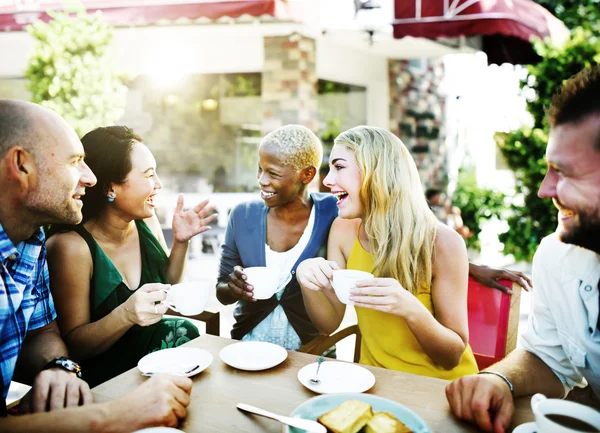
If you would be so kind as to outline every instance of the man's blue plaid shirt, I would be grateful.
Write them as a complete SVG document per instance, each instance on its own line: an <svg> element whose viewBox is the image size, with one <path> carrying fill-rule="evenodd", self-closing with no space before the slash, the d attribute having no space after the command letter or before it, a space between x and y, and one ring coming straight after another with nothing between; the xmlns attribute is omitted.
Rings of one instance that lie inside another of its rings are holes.
<svg viewBox="0 0 600 433"><path fill-rule="evenodd" d="M50 292L44 233L41 228L31 237L15 246L7 236L0 223L0 273L2 278L0 284L0 377L3 387L3 397L6 398L18 356L28 330L38 329L51 323L56 317L53 301Z"/></svg>

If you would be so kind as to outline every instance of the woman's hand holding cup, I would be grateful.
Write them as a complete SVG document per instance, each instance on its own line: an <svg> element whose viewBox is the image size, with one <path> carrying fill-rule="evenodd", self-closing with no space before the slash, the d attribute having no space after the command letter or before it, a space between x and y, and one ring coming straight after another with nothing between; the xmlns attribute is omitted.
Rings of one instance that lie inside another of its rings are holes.
<svg viewBox="0 0 600 433"><path fill-rule="evenodd" d="M167 298L167 292L170 287L170 284L150 283L144 285L132 294L123 305L126 320L132 325L136 324L142 326L148 326L158 322L166 312L168 308L167 304L162 302Z"/></svg>
<svg viewBox="0 0 600 433"><path fill-rule="evenodd" d="M246 283L247 277L243 270L242 266L235 266L229 276L228 288L233 296L238 299L255 302L256 300L253 296L253 286Z"/></svg>
<svg viewBox="0 0 600 433"><path fill-rule="evenodd" d="M326 260L323 258L316 258L304 260L296 269L296 276L299 283L303 288L314 291L319 291L325 289L332 289L331 281L333 277L333 271L341 269L335 261Z"/></svg>

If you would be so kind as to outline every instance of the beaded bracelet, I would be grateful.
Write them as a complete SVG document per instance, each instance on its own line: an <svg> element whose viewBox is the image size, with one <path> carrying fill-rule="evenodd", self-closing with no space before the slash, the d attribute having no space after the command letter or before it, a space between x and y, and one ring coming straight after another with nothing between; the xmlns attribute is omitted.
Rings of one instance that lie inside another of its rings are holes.
<svg viewBox="0 0 600 433"><path fill-rule="evenodd" d="M492 374L497 376L504 380L508 386L512 395L514 395L514 389L513 385L509 379L503 374L495 371L485 370L486 371L481 371L477 374Z"/></svg>

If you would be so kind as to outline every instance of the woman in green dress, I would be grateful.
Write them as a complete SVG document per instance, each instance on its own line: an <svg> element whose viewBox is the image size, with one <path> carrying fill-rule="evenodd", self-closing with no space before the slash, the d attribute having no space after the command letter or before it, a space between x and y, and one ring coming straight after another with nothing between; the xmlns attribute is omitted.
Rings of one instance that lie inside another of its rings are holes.
<svg viewBox="0 0 600 433"><path fill-rule="evenodd" d="M83 222L75 227L52 227L47 245L51 287L62 335L72 356L81 362L85 378L93 387L135 366L141 357L153 351L177 346L199 336L198 329L186 319L162 318L167 310L165 289L182 279L189 241L195 235L210 229L208 225L217 215L208 216L215 209L205 201L185 212L183 195L179 196L173 222L174 243L169 255L159 222L154 212L154 197L162 187L156 171L156 162L151 152L133 131L123 126L100 127L85 135L82 140L86 155L85 160L99 181L83 195L78 191L73 191L83 202Z"/></svg>

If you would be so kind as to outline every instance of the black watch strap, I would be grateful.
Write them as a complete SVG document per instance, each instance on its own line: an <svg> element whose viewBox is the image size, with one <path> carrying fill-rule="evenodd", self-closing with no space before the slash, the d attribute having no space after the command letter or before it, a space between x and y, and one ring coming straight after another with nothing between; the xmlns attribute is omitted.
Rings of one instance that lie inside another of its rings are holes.
<svg viewBox="0 0 600 433"><path fill-rule="evenodd" d="M47 369L56 368L61 368L66 371L70 372L74 374L79 378L83 378L82 377L81 367L74 361L66 357L57 357L52 360L42 367L42 371Z"/></svg>

